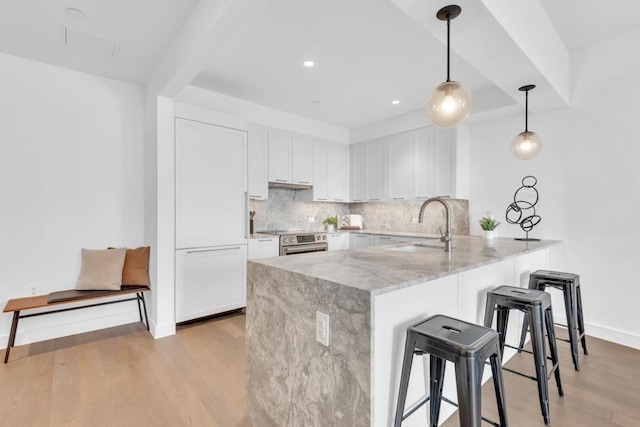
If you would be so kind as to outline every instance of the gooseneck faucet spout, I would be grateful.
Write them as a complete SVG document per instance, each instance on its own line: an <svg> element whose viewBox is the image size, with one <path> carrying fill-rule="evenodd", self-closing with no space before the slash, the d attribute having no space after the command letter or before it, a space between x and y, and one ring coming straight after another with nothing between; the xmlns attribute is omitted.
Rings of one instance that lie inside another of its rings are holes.
<svg viewBox="0 0 640 427"><path fill-rule="evenodd" d="M451 218L450 209L448 205L442 198L438 197L433 197L424 201L420 209L419 216L419 223L422 224L424 217L424 213L426 206L433 202L438 202L444 206L446 215L446 230L443 235L441 230L441 236L440 240L445 243L445 252L450 252L452 248L451 246L452 242L451 227Z"/></svg>

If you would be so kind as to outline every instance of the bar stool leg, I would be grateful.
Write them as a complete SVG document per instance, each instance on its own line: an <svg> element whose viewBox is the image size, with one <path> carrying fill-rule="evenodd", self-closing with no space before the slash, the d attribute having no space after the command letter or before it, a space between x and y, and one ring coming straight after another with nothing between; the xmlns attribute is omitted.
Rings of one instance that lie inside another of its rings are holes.
<svg viewBox="0 0 640 427"><path fill-rule="evenodd" d="M510 310L509 308L498 306L497 312L497 326L496 330L499 334L500 346L500 353L501 359L504 355L504 350L506 339L506 335L507 329Z"/></svg>
<svg viewBox="0 0 640 427"><path fill-rule="evenodd" d="M405 407L407 391L414 353L414 350L417 342L410 332L407 332L407 336L406 341L399 390L398 399L394 427L400 427L401 425Z"/></svg>
<svg viewBox="0 0 640 427"><path fill-rule="evenodd" d="M560 396L564 396L561 380L560 374L560 370L558 358L557 346L556 346L553 315L551 309L547 309L545 312L545 316L547 331L550 353L553 365L555 369L554 373L557 387Z"/></svg>
<svg viewBox="0 0 640 427"><path fill-rule="evenodd" d="M470 359L460 360L456 365L456 378L458 401L459 418L461 426L470 427L481 427L481 382L483 361L478 362L476 359Z"/></svg>
<svg viewBox="0 0 640 427"><path fill-rule="evenodd" d="M437 427L439 419L445 371L446 361L433 355L430 355L430 419L429 417L431 427Z"/></svg>
<svg viewBox="0 0 640 427"><path fill-rule="evenodd" d="M579 284L576 286L577 300L577 316L579 333L580 333L583 352L586 356L588 353L586 343L586 338L584 324L583 311L581 296L581 292Z"/></svg>
<svg viewBox="0 0 640 427"><path fill-rule="evenodd" d="M532 350L534 358L538 388L539 398L543 417L546 425L550 425L548 383L546 365L546 354L544 342L544 331L542 310L540 307L528 308L528 314L530 317L531 336Z"/></svg>
<svg viewBox="0 0 640 427"><path fill-rule="evenodd" d="M501 427L508 427L505 396L503 382L501 364L501 358L498 349L496 349L496 353L490 357L490 360L495 393Z"/></svg>
<svg viewBox="0 0 640 427"><path fill-rule="evenodd" d="M516 352L521 353L523 347L524 347L529 324L528 317L524 315L524 319L522 327L520 341L518 346L519 348Z"/></svg>
<svg viewBox="0 0 640 427"><path fill-rule="evenodd" d="M572 286L566 284L563 288L568 331L573 363L576 371L580 371L578 355L578 345L577 322L577 300L576 293L572 291Z"/></svg>

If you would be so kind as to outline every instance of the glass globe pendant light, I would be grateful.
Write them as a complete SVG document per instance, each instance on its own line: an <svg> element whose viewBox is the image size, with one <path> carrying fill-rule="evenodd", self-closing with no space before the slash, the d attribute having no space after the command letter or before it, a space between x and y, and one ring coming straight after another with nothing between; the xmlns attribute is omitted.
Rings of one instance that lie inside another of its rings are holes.
<svg viewBox="0 0 640 427"><path fill-rule="evenodd" d="M436 15L439 20L447 20L447 80L434 88L425 103L426 114L437 127L448 128L454 127L459 123L468 117L472 107L472 101L471 94L467 88L459 82L451 81L450 76L450 21L458 16L461 12L460 6L454 5L449 5L439 10Z"/></svg>
<svg viewBox="0 0 640 427"><path fill-rule="evenodd" d="M526 160L530 159L538 155L542 148L542 141L536 133L528 130L528 92L536 87L535 85L526 85L519 88L520 91L524 91L526 99L525 104L525 130L514 137L510 145L510 152L516 159Z"/></svg>

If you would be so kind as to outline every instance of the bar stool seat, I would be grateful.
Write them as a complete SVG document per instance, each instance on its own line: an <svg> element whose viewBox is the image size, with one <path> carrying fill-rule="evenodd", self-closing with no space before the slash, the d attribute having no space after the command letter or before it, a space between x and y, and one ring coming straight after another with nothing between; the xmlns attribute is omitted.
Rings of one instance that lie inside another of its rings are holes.
<svg viewBox="0 0 640 427"><path fill-rule="evenodd" d="M497 330L500 340L500 354L502 358L505 346L521 350L521 348L509 346L505 342L509 313L511 309L516 309L525 313L525 317L531 326L532 353L534 358L536 377L531 377L505 367L505 371L512 372L537 382L541 410L545 424L550 425L548 379L554 372L559 395L563 396L558 359L553 326L553 317L551 307L551 297L547 292L510 286L501 286L489 292L487 296L484 326L490 328L493 322L494 311L497 311ZM544 328L545 322L549 344L552 366L551 372L547 374L547 359L544 341Z"/></svg>
<svg viewBox="0 0 640 427"><path fill-rule="evenodd" d="M580 279L579 275L571 273L543 270L538 270L530 274L529 289L534 289L545 291L546 287L550 287L561 290L563 292L569 339L556 338L570 343L571 351L575 370L580 372L579 357L579 348L578 339L582 343L583 354L588 355L581 298ZM528 329L528 323L525 318L521 334L520 343L520 347L523 347Z"/></svg>
<svg viewBox="0 0 640 427"><path fill-rule="evenodd" d="M403 421L426 403L430 401L430 427L437 427L442 399L459 407L460 426L471 427L479 427L482 419L496 426L508 427L501 367L500 341L497 332L489 328L455 319L444 315L436 315L408 328L404 354L400 385L394 427L400 427ZM422 398L405 413L405 404L412 363L414 355L427 354L430 358L430 394ZM500 421L500 425L481 417L481 383L485 359L490 359ZM458 405L442 396L446 360L455 364Z"/></svg>

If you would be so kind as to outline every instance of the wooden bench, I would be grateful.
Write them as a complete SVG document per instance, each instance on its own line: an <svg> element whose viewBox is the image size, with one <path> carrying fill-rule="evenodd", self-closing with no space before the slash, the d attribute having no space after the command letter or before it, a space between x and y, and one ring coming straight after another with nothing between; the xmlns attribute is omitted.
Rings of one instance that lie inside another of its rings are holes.
<svg viewBox="0 0 640 427"><path fill-rule="evenodd" d="M74 290L54 292L48 295L30 297L14 299L8 301L3 311L6 313L13 312L13 320L5 355L4 364L8 362L10 350L14 345L17 329L19 319L75 310L124 302L136 300L138 305L140 321L145 323L147 330L149 330L149 324L144 296L144 292L150 291L149 286L135 285L123 285L121 289L112 291L104 290ZM122 295L129 295L135 293L135 297L111 301L66 308L45 311L24 315L20 315L21 311L35 309L50 307L56 307L64 304L75 303L82 301L90 301ZM142 315L144 309L144 322Z"/></svg>

